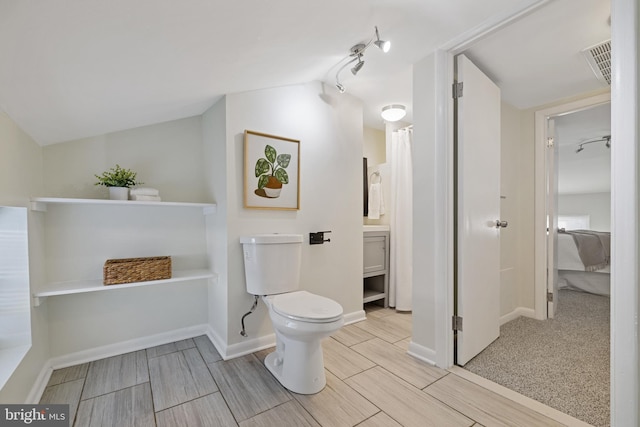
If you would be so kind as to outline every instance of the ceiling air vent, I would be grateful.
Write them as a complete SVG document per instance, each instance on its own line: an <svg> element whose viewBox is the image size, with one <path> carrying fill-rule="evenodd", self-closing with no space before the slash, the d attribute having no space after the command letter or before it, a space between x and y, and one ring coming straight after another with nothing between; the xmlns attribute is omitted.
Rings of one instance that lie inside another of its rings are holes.
<svg viewBox="0 0 640 427"><path fill-rule="evenodd" d="M585 49L582 52L597 78L602 82L611 85L611 41L609 40Z"/></svg>

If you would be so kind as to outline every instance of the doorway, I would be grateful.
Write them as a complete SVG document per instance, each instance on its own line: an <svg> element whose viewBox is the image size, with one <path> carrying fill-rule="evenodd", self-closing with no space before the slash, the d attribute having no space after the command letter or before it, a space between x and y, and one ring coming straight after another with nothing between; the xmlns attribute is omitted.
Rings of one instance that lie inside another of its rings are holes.
<svg viewBox="0 0 640 427"><path fill-rule="evenodd" d="M606 265L587 273L584 264L576 265L580 260L574 243L573 249L566 244L573 243L573 232L553 233L558 227L549 227L549 233L542 228L542 241L549 240L548 254L555 254L550 264L560 268L560 291L555 294L553 304L559 311L548 320L536 320L532 315L502 322L501 338L464 366L467 370L584 421L600 426L609 425L609 357L610 337L609 270ZM600 243L595 234L608 235L610 218L610 183L608 179L610 171L610 108L607 95L587 99L541 111L540 115L546 123L554 122L555 134L552 141L541 137L537 142L547 162L542 165L539 184L547 191L549 182L557 181L560 196L543 198L543 202L557 200L555 214L566 228L591 229L579 232ZM552 224L558 222L545 217L537 219L540 224ZM587 220L569 228L570 220ZM553 234L560 238L560 245L553 245ZM584 153L588 145L592 149L590 153ZM544 179L549 172L552 180Z"/></svg>
<svg viewBox="0 0 640 427"><path fill-rule="evenodd" d="M539 270L530 264L527 269L531 274L525 279L529 285L523 293L524 297L515 296L512 301L513 305L510 309L501 313L501 317L506 321L509 316L513 318L524 315L542 320L547 318L547 298L548 294L546 284L546 259L544 257L544 273L540 274ZM541 239L542 245L546 245L547 227L546 216L543 217L545 221L542 226L545 230L541 235L536 229L535 233L532 226L534 222L538 227L539 221L539 217L536 210L536 215L531 217L531 221L529 230L525 230L524 234L520 236L521 241L536 242L535 248L531 243L530 253L531 259L538 254ZM531 197L531 190L529 186L526 195L532 200L528 205L532 214L539 206L546 207L544 199L541 205ZM534 137L533 133L531 134L530 149L531 158L538 153L534 153L532 141ZM539 283L545 284L541 289L533 288ZM544 165L544 161L540 162L538 157L536 157L536 166L541 164ZM538 129L536 129L536 139L539 134ZM511 194L507 194L506 200L510 198ZM543 251L542 254L546 255L548 251ZM509 299L512 295L508 295L505 299ZM532 117L534 112L528 113ZM516 228L519 222L515 221ZM510 279L505 277L505 282ZM528 117L523 120L531 120ZM505 276L509 274L509 272L505 272ZM536 151L539 145L536 145ZM523 275L525 273L516 273Z"/></svg>
<svg viewBox="0 0 640 427"><path fill-rule="evenodd" d="M426 167L432 167L431 174L417 173L424 187L413 196L420 205L431 207L413 226L426 242L418 246L414 254L422 264L415 267L432 286L424 286L416 296L416 302L422 304L414 310L414 324L429 326L414 332L410 352L417 357L431 361L439 367L452 367L453 355L451 320L453 313L453 234L451 222L453 193L452 178L451 92L453 56L464 51L466 47L479 37L506 24L509 18L503 17L443 47L433 55L416 64L414 74L425 77L414 81L414 107L416 111L416 140L434 141L434 144L416 144L416 156ZM638 206L637 180L638 162L637 152L638 130L636 125L638 110L637 98L638 86L637 66L638 4L631 0L613 0L612 21L612 46L614 60L612 65L616 70L612 87L612 134L620 140L612 153L612 211L614 231L620 230L625 235L612 243L612 251L619 254L612 262L613 277L611 347L611 418L613 424L636 425L638 420L638 364L637 325L627 320L638 316L637 286L638 228L637 222Z"/></svg>

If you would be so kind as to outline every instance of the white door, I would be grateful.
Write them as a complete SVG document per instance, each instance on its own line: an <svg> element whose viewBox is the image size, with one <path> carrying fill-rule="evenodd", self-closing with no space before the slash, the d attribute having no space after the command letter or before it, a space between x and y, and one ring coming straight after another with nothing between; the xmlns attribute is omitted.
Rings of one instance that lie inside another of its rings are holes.
<svg viewBox="0 0 640 427"><path fill-rule="evenodd" d="M457 98L457 211L457 296L456 301L457 317L462 319L462 326L458 325L456 335L456 364L463 365L484 349L499 336L500 298L500 226L496 224L500 219L500 89L463 54L456 58L458 86L462 82L462 96Z"/></svg>
<svg viewBox="0 0 640 427"><path fill-rule="evenodd" d="M558 227L558 216L557 212L558 198L558 179L557 181L559 166L558 161L558 148L559 144L555 141L555 124L553 119L547 120L547 134L545 140L547 141L546 156L546 194L547 216L547 314L548 318L554 318L557 313L558 307L558 278L557 257L558 237L557 233Z"/></svg>

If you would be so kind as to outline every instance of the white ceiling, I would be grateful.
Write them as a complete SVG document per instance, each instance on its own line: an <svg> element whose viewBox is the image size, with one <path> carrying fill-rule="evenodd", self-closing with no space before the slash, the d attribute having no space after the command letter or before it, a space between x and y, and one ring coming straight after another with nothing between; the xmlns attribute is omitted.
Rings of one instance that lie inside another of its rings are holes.
<svg viewBox="0 0 640 427"><path fill-rule="evenodd" d="M503 101L521 109L539 106L556 100L589 92L607 87L606 83L599 82L582 53L582 50L610 39L610 0L552 0L539 9L478 42L464 53L501 88Z"/></svg>
<svg viewBox="0 0 640 427"><path fill-rule="evenodd" d="M310 2L295 0L250 0L232 1L210 0L0 0L0 107L41 145L49 144L201 114L225 93L230 93L319 80L335 85L335 70L352 45L372 39L375 25L379 26L381 38L391 40L393 48L386 55L372 47L366 51L364 69L355 77L347 69L340 75L348 92L364 100L366 125L381 128L380 107L390 103L407 104L411 122L412 65L443 44L491 18L540 2L536 0L362 0ZM609 1L605 0L551 0L537 11L475 45L467 54L501 86L505 100L517 107L532 106L601 87L580 55L580 50L608 38Z"/></svg>

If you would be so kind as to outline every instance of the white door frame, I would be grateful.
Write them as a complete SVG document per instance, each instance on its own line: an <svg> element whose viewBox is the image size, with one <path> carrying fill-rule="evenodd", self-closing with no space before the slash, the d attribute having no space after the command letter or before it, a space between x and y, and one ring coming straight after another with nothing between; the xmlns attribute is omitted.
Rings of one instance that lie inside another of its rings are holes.
<svg viewBox="0 0 640 427"><path fill-rule="evenodd" d="M611 426L638 426L640 421L638 402L640 398L640 385L638 316L640 302L638 261L640 257L640 230L638 224L639 215L640 163L638 146L640 132L637 121L640 114L639 101L640 93L638 64L640 29L640 7L637 0L612 0L612 68L613 72L612 95L612 141L617 141L618 147L612 147L612 197L611 330Z"/></svg>
<svg viewBox="0 0 640 427"><path fill-rule="evenodd" d="M547 319L547 294L548 290L547 281L547 224L546 175L547 164L546 159L546 143L545 139L547 119L553 117L580 111L598 105L609 103L611 98L609 92L544 109L535 112L535 147L534 154L535 158L534 189L535 193L534 200L535 211L534 216L534 244L535 248L534 257L534 304L535 318L539 320Z"/></svg>
<svg viewBox="0 0 640 427"><path fill-rule="evenodd" d="M637 403L640 393L638 325L634 320L638 318L639 298L638 288L639 230L639 184L640 163L637 146L640 131L635 123L640 113L639 102L638 68L639 8L636 0L612 0L612 38L614 81L612 87L612 139L620 145L612 150L612 234L626 237L612 239L611 350L611 422L617 426L637 426L640 419ZM435 205L439 207L434 218L441 221L433 225L437 252L435 268L435 349L434 360L439 367L453 367L453 332L450 325L453 312L453 224L451 220L453 213L453 197L452 104L450 96L453 79L453 56L461 52L474 41L544 4L546 0L541 0L525 10L501 16L481 28L465 34L435 52L435 111L435 161L443 167L435 171Z"/></svg>

